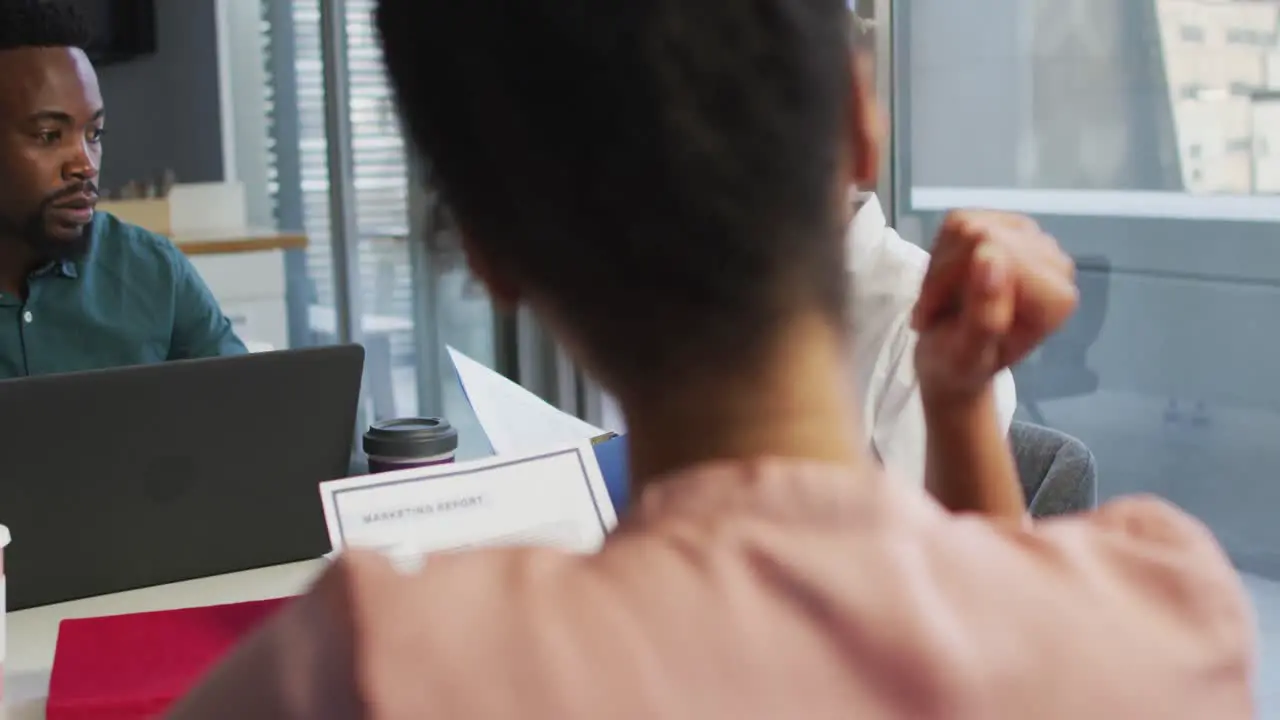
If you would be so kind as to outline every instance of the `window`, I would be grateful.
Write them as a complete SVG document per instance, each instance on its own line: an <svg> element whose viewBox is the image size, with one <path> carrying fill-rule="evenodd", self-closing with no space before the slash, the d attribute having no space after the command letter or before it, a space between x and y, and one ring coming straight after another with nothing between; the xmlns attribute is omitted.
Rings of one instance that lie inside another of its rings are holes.
<svg viewBox="0 0 1280 720"><path fill-rule="evenodd" d="M313 342L333 342L336 329L334 243L330 205L330 141L349 143L353 176L344 206L354 218L355 234L344 241L356 251L348 280L358 291L360 338L366 349L366 413L370 418L443 413L460 431L459 458L485 454L490 450L449 365L442 361L441 344L449 343L488 365L496 364L493 313L486 296L468 274L465 264L437 262L421 253L415 217L434 214L427 201L431 193L411 180L410 163L372 24L375 0L345 0L344 23L346 42L344 88L351 136L337 139L328 137L326 121L327 98L320 0L261 0L268 21L265 28L282 57L272 56L273 91L287 90L277 113L289 118L275 127L276 148L289 177L277 172L277 193L294 201L280 203L280 223L302 225L309 237L305 271L310 284L307 313ZM419 202L422 213L410 211Z"/></svg>
<svg viewBox="0 0 1280 720"><path fill-rule="evenodd" d="M408 250L408 173L405 153L371 24L373 0L347 0L346 7L348 109L353 172L352 203L358 236L346 240L358 247L354 284L359 289L362 335L365 344L371 412L376 418L417 413L417 385L412 273ZM319 0L292 0L290 4L297 105L296 149L298 162L303 226L311 238L306 261L313 288L313 330L323 341L333 341L336 329L329 186L329 139L326 134L325 109L326 100Z"/></svg>
<svg viewBox="0 0 1280 720"><path fill-rule="evenodd" d="M1181 38L1184 42L1193 43L1203 43L1205 40L1205 33L1203 28L1199 26L1195 26L1183 25L1180 30Z"/></svg>
<svg viewBox="0 0 1280 720"><path fill-rule="evenodd" d="M1048 424L1082 439L1098 457L1104 496L1146 491L1165 496L1208 523L1240 569L1262 617L1264 661L1260 717L1280 717L1280 589L1280 527L1274 520L1280 488L1272 479L1280 458L1280 386L1273 374L1280 361L1280 196L1263 194L1280 179L1280 158L1262 153L1246 136L1280 127L1280 111L1228 96L1215 103L1184 101L1209 70L1248 79L1264 66L1280 11L1280 3L1230 0L1194 4L1206 27L1239 27L1241 17L1256 17L1258 26L1246 36L1234 31L1230 48L1163 42L1181 36L1182 0L983 0L898 0L893 17L895 164L895 221L904 234L927 245L945 210L956 207L1001 208L1033 214L1077 258L1082 304L1074 319L1016 372L1021 420Z"/></svg>

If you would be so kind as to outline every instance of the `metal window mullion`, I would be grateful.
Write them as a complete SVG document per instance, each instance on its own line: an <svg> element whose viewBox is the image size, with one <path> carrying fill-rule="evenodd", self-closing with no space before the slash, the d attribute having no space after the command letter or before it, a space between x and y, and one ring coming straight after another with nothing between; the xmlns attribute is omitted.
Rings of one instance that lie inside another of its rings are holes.
<svg viewBox="0 0 1280 720"><path fill-rule="evenodd" d="M329 182L328 189L331 232L330 244L336 319L337 341L341 343L359 342L361 334L360 319L358 224L352 195L355 173L349 98L349 79L347 57L346 0L320 0L321 55L325 101L324 112Z"/></svg>
<svg viewBox="0 0 1280 720"><path fill-rule="evenodd" d="M440 205L441 201L437 193L432 190L428 170L412 149L405 149L409 183L409 231L408 236L411 276L412 309L414 325L414 339L417 361L418 414L444 414L442 373L443 350L440 332L440 301L438 263L433 262L427 241L439 230Z"/></svg>
<svg viewBox="0 0 1280 720"><path fill-rule="evenodd" d="M334 294L336 342L341 343L357 343L361 341L358 229L354 203L354 171L347 63L346 0L320 0L320 48L324 94L324 119L328 173L329 234L332 290ZM360 467L362 433L367 424L368 372L366 367L361 386L356 421L352 437L354 469Z"/></svg>
<svg viewBox="0 0 1280 720"><path fill-rule="evenodd" d="M885 112L890 120L881 154L877 192L882 207L887 214L889 223L893 226L897 224L898 214L894 168L897 136L894 123L896 98L894 90L896 67L894 60L894 7L896 3L892 0L874 0L875 44L875 67L876 93Z"/></svg>
<svg viewBox="0 0 1280 720"><path fill-rule="evenodd" d="M580 390L580 374L576 365L565 350L548 333L547 337L553 348L554 395L553 404L563 411L579 417L583 416L585 408L582 404L582 394Z"/></svg>

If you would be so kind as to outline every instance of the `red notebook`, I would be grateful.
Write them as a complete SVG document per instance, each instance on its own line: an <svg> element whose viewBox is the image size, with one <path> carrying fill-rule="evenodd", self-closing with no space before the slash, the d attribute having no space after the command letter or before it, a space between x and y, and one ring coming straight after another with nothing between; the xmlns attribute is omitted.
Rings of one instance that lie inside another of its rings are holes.
<svg viewBox="0 0 1280 720"><path fill-rule="evenodd" d="M162 713L197 682L234 645L285 603L287 599L270 600L186 609L82 619L65 620L60 624L46 713L48 720L139 720Z"/></svg>

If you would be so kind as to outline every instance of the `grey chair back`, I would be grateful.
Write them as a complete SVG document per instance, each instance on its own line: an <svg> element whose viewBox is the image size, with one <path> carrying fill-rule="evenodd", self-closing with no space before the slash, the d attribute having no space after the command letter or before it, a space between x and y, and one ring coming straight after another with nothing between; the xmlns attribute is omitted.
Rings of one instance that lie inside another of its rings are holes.
<svg viewBox="0 0 1280 720"><path fill-rule="evenodd" d="M1019 403L1035 423L1046 423L1040 404L1050 400L1088 395L1098 391L1100 379L1096 370L1088 365L1088 353L1102 333L1109 307L1111 264L1107 256L1085 256L1075 258L1080 271L1077 278L1080 299L1079 308L1059 331L1046 339L1034 354L1013 368Z"/></svg>
<svg viewBox="0 0 1280 720"><path fill-rule="evenodd" d="M1056 430L1026 422L1014 421L1010 429L1009 437L1030 513L1034 518L1072 513L1094 508L1097 503L1097 474L1096 461L1091 451L1080 440Z"/></svg>

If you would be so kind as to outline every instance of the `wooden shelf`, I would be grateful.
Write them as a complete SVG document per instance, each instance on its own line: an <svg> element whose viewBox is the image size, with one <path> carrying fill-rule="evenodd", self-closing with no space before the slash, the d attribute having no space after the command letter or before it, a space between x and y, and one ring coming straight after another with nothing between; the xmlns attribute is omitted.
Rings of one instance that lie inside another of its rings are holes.
<svg viewBox="0 0 1280 720"><path fill-rule="evenodd" d="M282 232L271 230L249 230L234 231L214 231L193 235L178 235L172 238L175 245L187 255L208 255L303 249L308 245L308 237L302 232Z"/></svg>

